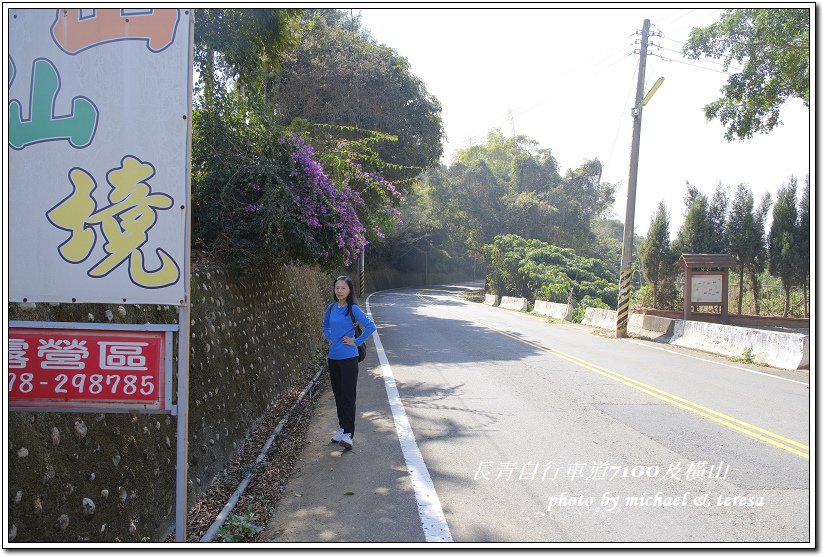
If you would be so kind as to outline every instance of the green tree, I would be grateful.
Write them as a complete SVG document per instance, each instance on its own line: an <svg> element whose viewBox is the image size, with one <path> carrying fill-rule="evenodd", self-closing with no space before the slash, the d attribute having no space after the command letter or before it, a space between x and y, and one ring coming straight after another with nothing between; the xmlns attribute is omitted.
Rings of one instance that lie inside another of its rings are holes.
<svg viewBox="0 0 824 557"><path fill-rule="evenodd" d="M663 283L671 278L674 274L674 265L676 260L670 244L669 225L669 216L663 199L659 203L640 251L640 255L643 273L648 281L652 283L653 289L653 307L658 307L659 295Z"/></svg>
<svg viewBox="0 0 824 557"><path fill-rule="evenodd" d="M511 191L516 192L544 192L557 185L561 181L557 169L557 163L550 153L536 157L529 154L517 154L512 161L512 178Z"/></svg>
<svg viewBox="0 0 824 557"><path fill-rule="evenodd" d="M757 251L754 258L747 266L750 282L752 288L756 315L760 314L761 279L768 266L769 260L769 253L767 248L766 233L766 222L772 202L771 195L767 192L763 196L755 212L755 231L760 235L762 248Z"/></svg>
<svg viewBox="0 0 824 557"><path fill-rule="evenodd" d="M559 183L560 179L557 162L549 149L541 148L537 141L523 135L506 137L498 127L488 132L485 142L456 151L452 162L468 166L482 159L499 182L511 186L514 191L545 191ZM532 159L542 170L541 174L533 173L534 182L528 183L524 180L522 167L526 159ZM530 186L538 186L531 190Z"/></svg>
<svg viewBox="0 0 824 557"><path fill-rule="evenodd" d="M798 219L798 225L797 230L798 234L799 258L799 274L797 279L803 287L803 293L805 317L809 317L808 302L808 293L810 273L810 236L811 232L810 225L810 177L807 173L804 189L799 200Z"/></svg>
<svg viewBox="0 0 824 557"><path fill-rule="evenodd" d="M504 216L506 230L513 231L526 238L545 238L550 235L548 231L553 221L558 215L557 209L548 202L546 195L530 191L506 195L505 202Z"/></svg>
<svg viewBox="0 0 824 557"><path fill-rule="evenodd" d="M623 236L624 223L615 218L611 218L601 217L593 222L592 229L596 237L593 256L605 262L612 271L615 277L619 275ZM634 242L639 242L639 235L633 235Z"/></svg>
<svg viewBox="0 0 824 557"><path fill-rule="evenodd" d="M707 208L707 217L709 226L710 236L707 249L709 253L729 253L729 240L726 233L727 216L729 201L729 189L719 182Z"/></svg>
<svg viewBox="0 0 824 557"><path fill-rule="evenodd" d="M467 244L471 252L482 258L483 245L492 241L493 237L503 228L502 223L504 216L501 200L505 192L504 186L500 183L485 161L481 159L472 163L469 167L463 169L458 165L452 166L458 173L455 191L458 195L459 202L463 204L466 210L465 215L469 225L467 237Z"/></svg>
<svg viewBox="0 0 824 557"><path fill-rule="evenodd" d="M303 9L213 9L195 9L194 62L200 78L195 93L204 92L206 106L212 107L217 89L228 87L229 82L239 81L246 87L253 87L255 94L259 93L267 73L272 68L277 66L280 52L297 42L296 26Z"/></svg>
<svg viewBox="0 0 824 557"><path fill-rule="evenodd" d="M297 21L303 10L240 9L199 11L195 52L200 82L193 109L192 169L193 181L193 251L203 253L237 267L296 260L334 270L354 259L370 237L382 235L381 227L394 222L401 193L375 169L401 168L381 160L373 147L398 139L388 134L359 130L344 130L348 135L335 141L314 141L324 138L320 130L306 142L309 132L323 129L297 121L288 131L277 117L265 93L267 79L278 67L283 50L300 40Z"/></svg>
<svg viewBox="0 0 824 557"><path fill-rule="evenodd" d="M769 273L780 278L785 292L785 304L783 313L785 317L789 315L791 290L798 276L801 259L800 247L798 243L798 213L796 205L797 180L793 175L787 185L779 189L773 212L773 219L768 238L769 250Z"/></svg>
<svg viewBox="0 0 824 557"><path fill-rule="evenodd" d="M373 145L376 155L384 161L397 166L382 169L387 179L404 187L412 182L398 182L410 178L410 173L397 167L415 167L414 176L438 163L442 153L443 128L440 102L427 91L424 83L412 73L408 61L393 49L377 42L361 27L359 18L352 19L347 12L324 10L306 10L300 30L300 43L280 56L280 69L268 78L267 96L284 125L297 117L311 122L376 131L397 136L397 141Z"/></svg>
<svg viewBox="0 0 824 557"><path fill-rule="evenodd" d="M589 248L593 244L595 237L591 230L592 222L613 205L615 188L612 184L601 182L602 164L596 159L586 161L577 168L567 171L560 183L548 193L548 202L557 209L558 214L555 222L557 229L554 239L556 244L570 247L581 253L589 255Z"/></svg>
<svg viewBox="0 0 824 557"><path fill-rule="evenodd" d="M492 291L498 294L525 297L532 301L542 300L560 303L588 302L599 307L614 307L617 303L617 284L614 279L614 275L604 263L596 259L579 256L571 249L558 247L535 239L528 239L512 234L496 235L492 244L485 245L484 249L489 265L488 283Z"/></svg>
<svg viewBox="0 0 824 557"><path fill-rule="evenodd" d="M752 191L744 184L739 184L736 189L727 224L727 236L729 240L730 253L735 256L740 278L739 285L738 314L742 314L742 306L744 294L744 282L746 271L751 269L755 271L751 275L755 281L753 288L754 296L758 291L757 276L762 272L766 254L766 246L764 236L764 216L766 212L763 201L760 209L756 212Z"/></svg>
<svg viewBox="0 0 824 557"><path fill-rule="evenodd" d="M701 193L696 186L687 183L687 192L685 196L686 209L684 222L678 232L676 239L673 243L673 248L678 255L685 253L712 253L714 245L714 232L708 214L709 202L705 194Z"/></svg>
<svg viewBox="0 0 824 557"><path fill-rule="evenodd" d="M381 243L387 254L410 250L406 242L432 242L424 247L428 253L435 253L443 265L464 270L485 261L483 247L491 243L496 235L510 233L567 247L575 246L581 255L592 257L604 253L611 268L619 262L622 225L618 223L617 238L608 237L613 227L605 226L599 236L593 232L614 199L614 186L600 181L601 166L597 160L589 161L561 176L559 166L550 151L526 136L505 137L498 129L492 129L485 143L458 150L449 168L441 166L430 168L421 177L420 187L413 187L414 198L401 207L408 225L399 227L398 232L404 238L391 236ZM424 241L423 228L429 231ZM426 215L422 220L416 217Z"/></svg>
<svg viewBox="0 0 824 557"><path fill-rule="evenodd" d="M780 108L789 98L800 98L809 109L810 65L810 8L767 9L730 9L723 12L719 21L705 28L694 28L683 50L685 56L694 59L704 56L723 61L725 71L733 61L743 66L743 70L730 76L722 90L722 97L703 108L708 121L717 118L726 127L725 136L727 140L751 138L755 133L767 133L780 124Z"/></svg>

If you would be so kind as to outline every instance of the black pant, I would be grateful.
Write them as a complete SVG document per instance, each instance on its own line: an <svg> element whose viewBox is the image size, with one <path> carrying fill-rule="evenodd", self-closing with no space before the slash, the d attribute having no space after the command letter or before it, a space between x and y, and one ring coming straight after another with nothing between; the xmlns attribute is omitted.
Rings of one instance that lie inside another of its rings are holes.
<svg viewBox="0 0 824 557"><path fill-rule="evenodd" d="M356 356L348 359L336 360L328 359L328 365L331 384L336 404L339 426L347 433L354 435L356 400L356 390L358 374L358 360Z"/></svg>

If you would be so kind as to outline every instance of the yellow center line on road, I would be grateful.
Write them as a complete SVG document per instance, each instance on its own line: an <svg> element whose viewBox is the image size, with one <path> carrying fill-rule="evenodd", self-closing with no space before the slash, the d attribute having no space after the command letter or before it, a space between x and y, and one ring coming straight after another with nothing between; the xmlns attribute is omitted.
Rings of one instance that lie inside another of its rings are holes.
<svg viewBox="0 0 824 557"><path fill-rule="evenodd" d="M538 342L526 339L494 326L467 316L449 308L442 308L449 312L470 320L502 334L551 354L658 399L669 404L696 414L745 435L762 441L809 460L809 446L777 434L765 429L727 415L619 373L572 355L544 345ZM421 295L426 289L416 292L417 297L426 304L438 305L426 299Z"/></svg>

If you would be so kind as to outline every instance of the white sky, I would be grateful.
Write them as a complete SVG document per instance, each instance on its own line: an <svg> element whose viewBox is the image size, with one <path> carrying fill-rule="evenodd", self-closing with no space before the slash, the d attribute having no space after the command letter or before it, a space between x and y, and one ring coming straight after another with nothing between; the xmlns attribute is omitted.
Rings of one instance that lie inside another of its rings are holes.
<svg viewBox="0 0 824 557"><path fill-rule="evenodd" d="M720 122L705 122L702 107L720 96L720 89L728 77L717 64L683 59L679 52L692 27L707 25L717 20L722 10L714 4L676 4L672 7L594 8L582 3L570 8L538 8L529 4L524 8L431 8L353 9L376 40L393 48L410 61L412 71L440 101L446 135L444 163L449 164L455 150L484 141L488 131L497 126L508 136L514 131L537 140L542 147L551 149L563 172L597 156L604 166L603 181L619 184L613 216L624 221L632 129L630 109L634 102L639 54L633 54L644 19L650 19L653 31L661 31L664 36L650 39L663 48L649 48L672 62L653 55L647 58L645 93L660 76L666 80L643 111L635 219L635 232L645 236L658 201L664 199L670 214L670 232L673 239L683 220L686 180L711 196L719 181L733 189L739 183L748 183L757 201L767 190L773 195L794 174L802 185L811 165L810 111L795 99L782 109L783 127L743 142L726 142ZM719 71L697 68L687 64L696 64Z"/></svg>

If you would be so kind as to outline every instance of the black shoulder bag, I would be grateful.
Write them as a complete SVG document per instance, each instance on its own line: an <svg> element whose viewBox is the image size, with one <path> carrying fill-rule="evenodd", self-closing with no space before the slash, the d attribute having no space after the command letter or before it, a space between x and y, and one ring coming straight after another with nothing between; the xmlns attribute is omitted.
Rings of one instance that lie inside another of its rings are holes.
<svg viewBox="0 0 824 557"><path fill-rule="evenodd" d="M350 317L352 321L354 327L355 333L355 339L362 334L362 330L360 326L355 319L352 308L350 306ZM363 343L357 347L358 351L358 363L364 360L366 356L366 348Z"/></svg>

